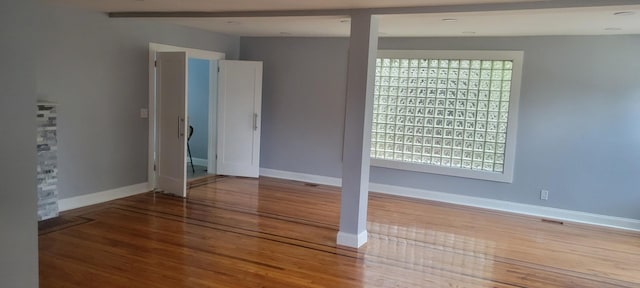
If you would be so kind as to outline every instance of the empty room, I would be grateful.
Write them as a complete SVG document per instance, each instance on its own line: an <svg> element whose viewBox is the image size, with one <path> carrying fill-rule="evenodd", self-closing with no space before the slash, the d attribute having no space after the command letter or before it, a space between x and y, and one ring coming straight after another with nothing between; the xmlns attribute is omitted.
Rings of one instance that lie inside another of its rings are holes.
<svg viewBox="0 0 640 288"><path fill-rule="evenodd" d="M141 0L135 1L25 0L0 3L2 42L1 112L2 221L0 287L640 287L640 125L640 1L504 0L299 1Z"/></svg>

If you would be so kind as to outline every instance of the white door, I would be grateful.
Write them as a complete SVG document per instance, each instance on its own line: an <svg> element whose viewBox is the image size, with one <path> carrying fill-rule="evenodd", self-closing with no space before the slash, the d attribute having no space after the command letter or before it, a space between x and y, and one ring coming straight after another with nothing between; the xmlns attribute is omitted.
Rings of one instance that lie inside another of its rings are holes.
<svg viewBox="0 0 640 288"><path fill-rule="evenodd" d="M157 102L158 140L157 154L158 162L158 188L166 193L186 197L186 136L185 138L187 107L187 57L186 52L158 52L156 59L157 67L156 80Z"/></svg>
<svg viewBox="0 0 640 288"><path fill-rule="evenodd" d="M262 72L262 62L221 60L219 64L218 103L218 134L217 157L217 174L251 177L259 177L260 140L261 124Z"/></svg>

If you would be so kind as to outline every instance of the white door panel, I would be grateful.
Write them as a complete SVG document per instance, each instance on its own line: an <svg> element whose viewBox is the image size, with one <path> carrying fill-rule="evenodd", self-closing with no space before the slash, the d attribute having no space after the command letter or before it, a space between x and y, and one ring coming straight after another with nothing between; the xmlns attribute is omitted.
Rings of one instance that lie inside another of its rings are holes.
<svg viewBox="0 0 640 288"><path fill-rule="evenodd" d="M157 154L158 158L158 188L165 192L186 198L186 135L187 95L187 56L185 52L157 52L157 69L156 80L157 102L158 140Z"/></svg>
<svg viewBox="0 0 640 288"><path fill-rule="evenodd" d="M261 124L260 120L262 89L262 62L244 61L233 61L223 60L219 62L220 71L219 75L218 112L218 141L217 170L218 174L249 177L259 177L260 140Z"/></svg>

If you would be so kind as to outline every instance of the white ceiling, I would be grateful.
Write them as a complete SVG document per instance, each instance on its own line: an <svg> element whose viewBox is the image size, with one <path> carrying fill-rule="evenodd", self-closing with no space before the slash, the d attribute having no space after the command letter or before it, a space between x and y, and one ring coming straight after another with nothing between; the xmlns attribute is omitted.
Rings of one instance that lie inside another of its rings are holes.
<svg viewBox="0 0 640 288"><path fill-rule="evenodd" d="M380 15L380 36L387 37L502 36L545 35L595 35L640 34L640 5L618 6L500 11L416 14L388 15ZM150 0L55 0L55 2L63 2L86 9L105 12L124 11L200 11L215 12L238 11L328 9L417 6L520 2L525 1L501 0L340 0ZM311 37L334 36L348 36L350 28L348 16L298 16L294 17L251 17L229 18L151 18L144 21L161 21L228 34L243 36L307 36ZM631 15L617 16L613 13L628 11ZM456 19L447 21L442 19Z"/></svg>
<svg viewBox="0 0 640 288"><path fill-rule="evenodd" d="M536 35L598 35L621 34L640 34L640 5L626 6L586 8L575 8L494 12L480 12L421 15L417 14L403 15L390 15L380 16L380 31L382 35L411 37L424 36L513 36ZM617 16L613 14L622 11L634 13L633 15ZM443 19L457 19L453 22L442 21Z"/></svg>

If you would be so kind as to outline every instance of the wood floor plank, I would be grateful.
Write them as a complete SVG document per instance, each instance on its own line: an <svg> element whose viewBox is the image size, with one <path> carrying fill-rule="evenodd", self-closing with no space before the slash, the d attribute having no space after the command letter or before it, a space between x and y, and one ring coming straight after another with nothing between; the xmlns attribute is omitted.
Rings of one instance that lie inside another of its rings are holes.
<svg viewBox="0 0 640 288"><path fill-rule="evenodd" d="M65 219L46 225L46 233L40 234L40 281L42 287L596 287L640 287L640 233L566 223L561 225L546 223L531 217L372 193L369 204L369 242L359 250L335 245L339 212L340 190L335 187L268 178L254 179L230 177L219 177L211 180L203 179L191 186L187 200L150 192L64 213Z"/></svg>

